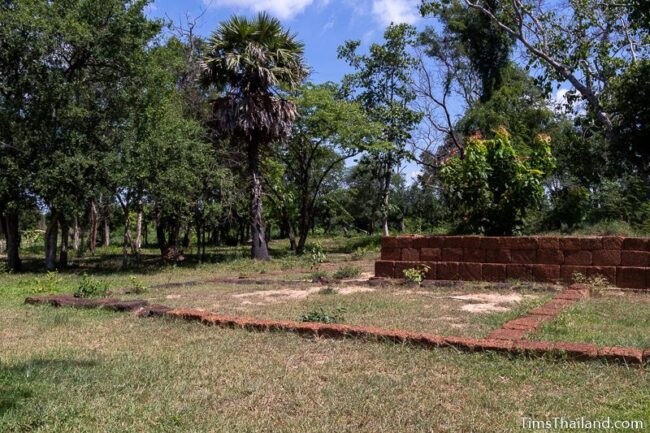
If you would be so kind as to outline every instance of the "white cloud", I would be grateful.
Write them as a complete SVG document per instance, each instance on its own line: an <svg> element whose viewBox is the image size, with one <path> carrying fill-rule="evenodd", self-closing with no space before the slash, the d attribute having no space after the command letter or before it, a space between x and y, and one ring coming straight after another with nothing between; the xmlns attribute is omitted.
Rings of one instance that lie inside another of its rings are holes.
<svg viewBox="0 0 650 433"><path fill-rule="evenodd" d="M373 0L372 11L376 19L378 19L382 24L387 25L391 23L402 23L413 24L418 21L420 17L418 9L419 2L416 0Z"/></svg>
<svg viewBox="0 0 650 433"><path fill-rule="evenodd" d="M267 11L272 15L282 19L290 19L302 12L315 1L313 0L202 0L206 6L211 8L224 6L229 7L248 9L256 12Z"/></svg>

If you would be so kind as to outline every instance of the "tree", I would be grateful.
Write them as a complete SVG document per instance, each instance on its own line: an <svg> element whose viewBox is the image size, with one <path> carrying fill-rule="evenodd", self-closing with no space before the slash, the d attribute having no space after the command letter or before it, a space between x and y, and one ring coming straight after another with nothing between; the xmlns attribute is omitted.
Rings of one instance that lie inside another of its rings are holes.
<svg viewBox="0 0 650 433"><path fill-rule="evenodd" d="M457 220L457 229L462 232L479 233L490 235L511 235L522 227L528 212L540 204L544 196L542 182L544 178L552 169L554 163L547 136L538 136L530 146L531 152L527 158L521 158L512 146L507 131L500 129L493 140L484 140L477 137L470 138L465 148L465 158L453 157L446 162L441 171L442 195Z"/></svg>
<svg viewBox="0 0 650 433"><path fill-rule="evenodd" d="M214 133L227 135L233 140L246 146L248 161L248 173L251 194L250 207L250 219L252 239L252 258L266 260L269 256L265 236L261 194L260 151L271 143L288 137L297 115L295 104L284 97L284 89L294 90L308 74L303 58L303 45L275 19L263 13L251 20L241 17L234 17L220 25L210 38L208 51L203 60L203 78L205 83L221 90L221 95L215 98L212 104Z"/></svg>
<svg viewBox="0 0 650 433"><path fill-rule="evenodd" d="M602 128L609 133L613 128L612 114L607 110L602 99L603 92L613 77L639 58L648 47L643 42L643 33L630 25L630 7L626 4L618 4L593 0L571 0L565 8L555 8L556 4L534 0L515 0L501 3L496 12L487 0L467 0L437 1L423 0L421 10L426 15L453 7L464 6L467 12L475 11L480 13L519 42L528 55L529 66L538 67L543 71L539 79L549 86L553 81L568 82L574 89L573 98L584 100Z"/></svg>
<svg viewBox="0 0 650 433"><path fill-rule="evenodd" d="M380 125L371 122L365 112L357 103L348 101L338 96L337 86L331 82L319 85L309 84L303 87L296 102L299 115L286 146L279 154L287 168L286 177L296 188L298 204L298 233L297 254L303 254L310 227L313 227L316 205L323 192L324 186L334 169L342 166L345 161L364 151L379 150L384 146L379 140L381 129Z"/></svg>
<svg viewBox="0 0 650 433"><path fill-rule="evenodd" d="M383 232L385 236L389 234L388 220L391 179L394 171L407 156L406 145L416 124L421 120L422 115L409 107L415 96L411 87L411 73L415 65L415 59L407 50L414 43L415 29L411 26L405 24L389 25L384 34L385 44L372 44L368 54L357 54L360 41L348 41L338 49L338 55L354 68L356 72L345 76L343 82L345 93L357 100L366 111L371 120L383 125L382 140L392 145L392 149L383 151L374 151L370 153L372 161L376 167L381 180L379 195Z"/></svg>

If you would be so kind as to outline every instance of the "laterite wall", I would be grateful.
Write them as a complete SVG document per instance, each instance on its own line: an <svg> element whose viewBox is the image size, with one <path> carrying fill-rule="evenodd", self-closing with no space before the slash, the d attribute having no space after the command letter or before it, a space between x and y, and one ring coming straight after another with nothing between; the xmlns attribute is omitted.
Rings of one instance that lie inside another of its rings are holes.
<svg viewBox="0 0 650 433"><path fill-rule="evenodd" d="M464 280L503 281L507 279L532 280L547 282L570 282L573 274L577 272L587 276L601 275L620 288L650 289L650 238L598 237L496 237L462 236L399 236L382 238L381 259L375 263L375 276L389 278L403 278L403 270L425 264L430 267L426 279L449 280Z"/></svg>

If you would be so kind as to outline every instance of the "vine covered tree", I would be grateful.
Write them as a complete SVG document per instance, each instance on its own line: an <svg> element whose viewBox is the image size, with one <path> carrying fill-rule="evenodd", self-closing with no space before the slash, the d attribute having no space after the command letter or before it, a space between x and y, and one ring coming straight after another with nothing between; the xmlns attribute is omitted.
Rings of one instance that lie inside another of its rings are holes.
<svg viewBox="0 0 650 433"><path fill-rule="evenodd" d="M286 90L291 90L300 85L308 73L303 57L303 45L278 20L260 12L254 19L234 17L220 25L210 38L207 53L203 60L203 79L206 85L219 89L220 93L212 102L212 120L215 134L228 136L234 143L246 145L251 196L250 205L250 215L252 242L252 258L264 260L269 259L262 208L262 191L260 167L260 151L273 142L283 140L287 137L297 116L295 104L286 97Z"/></svg>

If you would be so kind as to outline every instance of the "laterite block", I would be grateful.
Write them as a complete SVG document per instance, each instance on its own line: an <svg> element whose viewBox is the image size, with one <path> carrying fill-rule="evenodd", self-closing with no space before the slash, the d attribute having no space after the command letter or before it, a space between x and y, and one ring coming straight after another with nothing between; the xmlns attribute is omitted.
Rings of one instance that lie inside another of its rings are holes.
<svg viewBox="0 0 650 433"><path fill-rule="evenodd" d="M616 286L624 288L630 288L641 289L646 288L647 268L631 267L621 267L617 267L617 271Z"/></svg>
<svg viewBox="0 0 650 433"><path fill-rule="evenodd" d="M504 264L487 263L482 265L482 272L484 281L494 281L492 282L504 281L507 277L506 265Z"/></svg>

